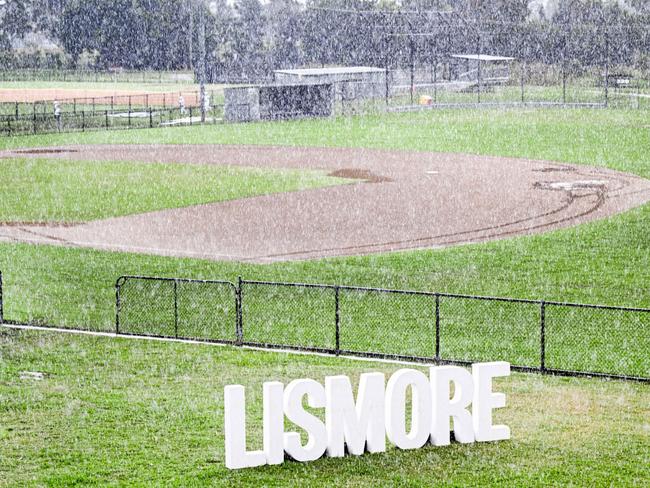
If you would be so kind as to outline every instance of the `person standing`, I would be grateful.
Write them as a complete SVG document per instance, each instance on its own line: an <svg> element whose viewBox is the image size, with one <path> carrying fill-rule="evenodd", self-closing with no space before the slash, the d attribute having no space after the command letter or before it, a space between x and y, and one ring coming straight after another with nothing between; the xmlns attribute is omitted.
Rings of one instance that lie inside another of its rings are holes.
<svg viewBox="0 0 650 488"><path fill-rule="evenodd" d="M184 98L182 94L179 94L179 99L178 99L180 114L183 115L184 115L186 110L185 107L185 103Z"/></svg>
<svg viewBox="0 0 650 488"><path fill-rule="evenodd" d="M59 102L55 100L53 103L54 109L54 114L56 122L57 130L59 132L61 132L62 128L61 114L61 110Z"/></svg>

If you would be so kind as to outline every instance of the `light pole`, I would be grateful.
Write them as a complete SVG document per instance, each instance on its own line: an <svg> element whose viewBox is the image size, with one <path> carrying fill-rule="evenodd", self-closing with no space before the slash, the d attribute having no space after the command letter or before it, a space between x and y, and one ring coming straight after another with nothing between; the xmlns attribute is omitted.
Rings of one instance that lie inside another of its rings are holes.
<svg viewBox="0 0 650 488"><path fill-rule="evenodd" d="M206 116L206 94L205 89L206 67L205 31L205 17L202 9L199 16L198 44L199 58L198 75L200 87L200 98L201 122L204 123Z"/></svg>

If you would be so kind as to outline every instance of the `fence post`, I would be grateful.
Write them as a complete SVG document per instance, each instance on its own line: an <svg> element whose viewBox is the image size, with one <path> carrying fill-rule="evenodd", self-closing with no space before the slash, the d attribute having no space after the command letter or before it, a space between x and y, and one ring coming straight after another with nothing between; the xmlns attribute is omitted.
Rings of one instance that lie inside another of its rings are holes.
<svg viewBox="0 0 650 488"><path fill-rule="evenodd" d="M336 285L335 290L335 354L338 355L340 354L340 306L339 297L340 287Z"/></svg>
<svg viewBox="0 0 650 488"><path fill-rule="evenodd" d="M567 36L565 31L564 35L564 39L562 55L562 100L563 104L566 104L566 54L567 56L566 50L567 50L566 46Z"/></svg>
<svg viewBox="0 0 650 488"><path fill-rule="evenodd" d="M440 361L440 296L438 292L435 295L435 361L438 362Z"/></svg>
<svg viewBox="0 0 650 488"><path fill-rule="evenodd" d="M3 302L3 288L2 273L0 270L0 324L4 323Z"/></svg>
<svg viewBox="0 0 650 488"><path fill-rule="evenodd" d="M85 111L83 110L81 111L82 119L82 132L85 131Z"/></svg>
<svg viewBox="0 0 650 488"><path fill-rule="evenodd" d="M121 306L121 300L120 293L121 287L122 281L121 283L121 278L118 278L115 284L116 302L115 329L115 333L118 334L120 333L119 325L119 321Z"/></svg>
<svg viewBox="0 0 650 488"><path fill-rule="evenodd" d="M108 114L108 110L106 110L105 113L105 119L106 129L108 129L109 125Z"/></svg>
<svg viewBox="0 0 650 488"><path fill-rule="evenodd" d="M434 104L437 104L438 100L437 93L437 75L438 53L438 49L437 42L436 40L435 47L435 53L433 70L434 96Z"/></svg>
<svg viewBox="0 0 650 488"><path fill-rule="evenodd" d="M479 24L477 35L477 53L478 58L477 65L477 103L481 104L481 39L481 27Z"/></svg>
<svg viewBox="0 0 650 488"><path fill-rule="evenodd" d="M525 104L525 80L526 66L527 48L527 44L525 38L523 41L523 54L520 67L521 72L520 75L521 104Z"/></svg>
<svg viewBox="0 0 650 488"><path fill-rule="evenodd" d="M149 116L150 128L153 128L152 111L152 109L150 106L149 109Z"/></svg>
<svg viewBox="0 0 650 488"><path fill-rule="evenodd" d="M605 31L605 107L609 106L609 34L606 28Z"/></svg>
<svg viewBox="0 0 650 488"><path fill-rule="evenodd" d="M236 290L236 345L242 346L243 341L243 327L242 304L242 279L239 275Z"/></svg>
<svg viewBox="0 0 650 488"><path fill-rule="evenodd" d="M546 369L545 360L545 305L546 307L545 301L542 300L540 303L540 371L544 373Z"/></svg>
<svg viewBox="0 0 650 488"><path fill-rule="evenodd" d="M178 289L178 283L176 279L174 281L174 332L175 338L178 338L178 292L177 287Z"/></svg>
<svg viewBox="0 0 650 488"><path fill-rule="evenodd" d="M410 80L410 104L413 105L414 103L414 92L415 88L414 75L414 50L415 50L413 38L412 36L409 36L409 58Z"/></svg>

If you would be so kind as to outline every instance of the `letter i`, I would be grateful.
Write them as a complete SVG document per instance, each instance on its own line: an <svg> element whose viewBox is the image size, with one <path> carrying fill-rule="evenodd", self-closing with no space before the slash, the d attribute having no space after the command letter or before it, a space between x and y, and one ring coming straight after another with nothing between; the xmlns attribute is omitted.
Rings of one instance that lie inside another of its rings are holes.
<svg viewBox="0 0 650 488"><path fill-rule="evenodd" d="M284 428L284 420L283 401L284 387L282 383L278 382L265 382L263 386L263 444L267 462L269 465L280 464L284 461L284 448L283 444Z"/></svg>

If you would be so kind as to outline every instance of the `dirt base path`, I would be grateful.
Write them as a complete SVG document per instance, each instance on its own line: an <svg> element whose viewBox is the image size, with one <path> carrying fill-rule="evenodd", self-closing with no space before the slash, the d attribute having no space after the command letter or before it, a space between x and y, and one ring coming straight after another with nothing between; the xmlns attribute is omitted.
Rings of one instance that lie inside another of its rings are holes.
<svg viewBox="0 0 650 488"><path fill-rule="evenodd" d="M178 95L182 91L186 104L196 104L196 90L180 85L178 91L151 92L145 88L139 89L95 89L73 88L53 88L23 89L3 88L0 92L0 102L7 103L28 103L40 101L70 101L74 99L92 99L90 98L104 99L112 97L121 97L124 104L128 96L132 96L134 103L144 103L146 95L148 103L153 105L157 104L161 105L164 98L167 103L172 105L176 104Z"/></svg>
<svg viewBox="0 0 650 488"><path fill-rule="evenodd" d="M305 259L446 246L542 232L605 217L650 201L650 180L606 169L511 158L344 148L302 148L210 145L176 146L125 145L121 146L74 146L58 148L47 155L66 159L191 163L260 167L325 169L332 174L362 178L351 184L333 187L271 195L107 219L68 227L16 225L0 227L0 239L176 256L261 262ZM50 150L4 151L0 156L42 156Z"/></svg>

